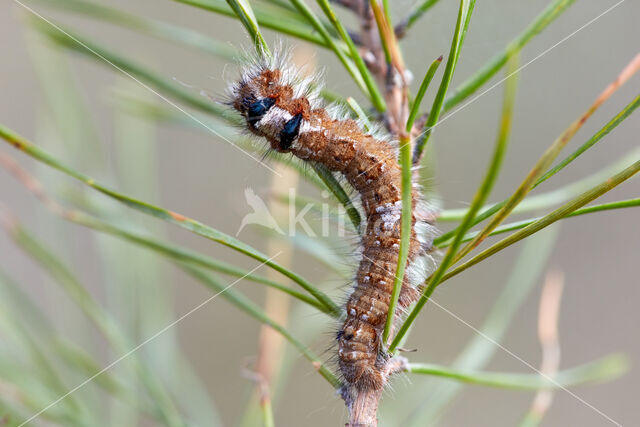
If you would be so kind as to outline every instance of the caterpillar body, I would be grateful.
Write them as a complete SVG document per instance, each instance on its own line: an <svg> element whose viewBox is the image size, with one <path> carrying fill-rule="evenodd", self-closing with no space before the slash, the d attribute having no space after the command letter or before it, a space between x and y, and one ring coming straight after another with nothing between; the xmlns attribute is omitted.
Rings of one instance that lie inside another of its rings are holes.
<svg viewBox="0 0 640 427"><path fill-rule="evenodd" d="M362 238L362 256L358 267L352 292L346 303L346 320L337 334L338 348L337 357L340 371L345 385L343 393L352 396L364 391L381 391L388 379L390 358L383 352L382 333L389 308L399 253L401 205L401 170L397 158L397 147L390 139L364 131L357 121L342 117L321 105L316 91L310 87L315 78L303 79L299 70L287 64L287 60L258 58L230 88L230 105L242 115L250 132L268 140L272 149L279 152L290 153L303 161L320 163L337 174L341 174L359 195L366 223ZM429 222L429 212L422 203L418 185L414 183L412 194L412 228L408 256L408 266L399 297L399 306L403 310L419 297L417 286L428 274L427 259L435 229Z"/></svg>

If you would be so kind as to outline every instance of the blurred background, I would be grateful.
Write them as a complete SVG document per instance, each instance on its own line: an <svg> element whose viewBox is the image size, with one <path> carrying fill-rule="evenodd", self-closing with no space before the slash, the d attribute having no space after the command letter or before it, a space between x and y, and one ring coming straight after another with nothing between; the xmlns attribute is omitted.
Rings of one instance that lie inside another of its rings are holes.
<svg viewBox="0 0 640 427"><path fill-rule="evenodd" d="M13 0L0 3L0 121L79 170L123 193L194 218L234 236L243 217L252 210L244 198L247 187L268 201L273 188L284 189L290 186L218 136L189 123L190 119L116 69L53 45L32 27L33 14ZM514 309L502 342L505 348L537 368L540 362L537 321L541 285L548 271L561 271L566 279L559 320L562 367L571 367L614 353L627 353L632 366L626 375L611 382L575 387L575 395L621 424L638 424L637 397L640 393L639 286L640 226L638 209L625 209L571 218L459 275L438 290L414 326L406 347L419 349L410 360L450 365L476 333L467 324L479 329L508 281L531 288ZM54 217L5 169L0 169L0 203L31 233L58 256L137 344L213 295L168 261L143 249ZM511 145L491 201L508 197L547 146L582 113L638 52L640 3L627 0L521 70ZM247 371L257 357L260 325L221 298L216 298L137 351L144 362L200 425L252 425L247 409L254 385ZM498 86L451 116L435 129L427 159L430 177L424 182L438 204L447 209L465 208L482 178L494 145L504 86ZM172 43L47 6L43 1L24 2L39 14L139 62L198 96L201 91L221 101L226 82L237 77L237 65ZM3 232L0 236L0 275L31 297L54 330L105 366L122 353L109 348L100 334L47 273ZM260 264L186 231L135 213L3 144L0 152L8 154L31 172L56 199L125 221L175 243L250 270ZM273 396L276 425L343 426L347 416L343 402L291 345L285 345L284 374ZM510 41L547 5L547 1L478 1L451 88L456 87ZM508 426L517 424L530 405L533 393L467 385L437 421L442 426ZM103 4L199 31L238 51L252 47L238 21L170 1L110 1ZM409 67L418 81L434 58L448 53L459 2L442 0L415 26L402 44ZM349 280L310 254L310 244L276 239L259 226L247 226L237 238L267 253L276 246L284 251L283 262L340 301ZM632 115L604 140L534 193L549 192L601 171L639 147L640 120ZM580 0L526 46L520 61L527 63L617 3L609 0ZM446 381L414 376L400 377L384 398L380 425L400 425ZM336 323L294 302L288 319L292 332L326 361L331 357L330 347ZM598 426L612 423L572 395L559 389L543 424ZM317 67L325 72L327 88L367 104L332 54L289 38L283 43L312 54ZM640 79L636 76L607 101L571 142L568 151L585 141L639 93ZM106 399L100 410L112 417L106 425L155 425L151 418L138 419L123 403ZM502 349L494 348L487 370L528 373L532 370ZM22 362L5 329L0 334L2 371ZM601 202L640 197L638 180L630 180L605 196ZM265 300L264 287L244 280L233 287L261 306ZM147 116L126 103L132 100L162 107L176 117ZM91 383L74 393L78 399L101 401L102 392ZM348 239L333 256L354 270L347 256L355 239ZM393 18L404 17L413 3L405 0L393 3ZM76 372L62 378L68 390L86 378ZM298 193L320 199L317 189L300 181ZM113 367L114 373L127 378L128 363ZM308 221L318 223L318 214L311 213ZM281 38L266 30L270 42ZM55 350L41 342L46 355ZM485 88L503 78L501 72Z"/></svg>

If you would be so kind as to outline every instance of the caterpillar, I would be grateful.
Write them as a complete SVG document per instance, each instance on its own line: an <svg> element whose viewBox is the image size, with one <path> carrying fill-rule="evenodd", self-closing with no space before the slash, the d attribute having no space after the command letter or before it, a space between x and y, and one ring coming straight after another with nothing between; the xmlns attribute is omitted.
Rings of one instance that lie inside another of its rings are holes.
<svg viewBox="0 0 640 427"><path fill-rule="evenodd" d="M271 149L281 153L289 153L306 162L315 162L342 176L359 195L366 223L361 238L362 251L352 290L345 305L345 320L337 335L337 357L340 373L344 383L343 396L348 403L353 403L358 395L369 392L380 393L387 382L391 369L391 358L383 352L382 333L389 308L399 253L401 205L401 169L397 159L398 147L389 137L379 133L365 131L359 123L338 113L337 109L321 105L317 90L312 87L316 77L302 78L300 70L290 65L286 57L273 58L257 57L243 72L239 80L231 85L229 91L229 105L243 117L249 132L267 140ZM408 263L399 298L400 313L419 297L418 283L423 282L429 272L428 260L435 229L429 211L423 203L418 183L414 183L412 190L412 227L408 255ZM401 314L395 314L396 322Z"/></svg>

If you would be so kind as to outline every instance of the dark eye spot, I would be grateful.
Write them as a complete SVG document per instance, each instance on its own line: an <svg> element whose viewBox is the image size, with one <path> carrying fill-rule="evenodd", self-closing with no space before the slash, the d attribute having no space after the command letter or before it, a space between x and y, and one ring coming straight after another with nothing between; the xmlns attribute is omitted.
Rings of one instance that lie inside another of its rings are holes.
<svg viewBox="0 0 640 427"><path fill-rule="evenodd" d="M247 119L250 123L254 123L260 120L264 115L275 103L275 98L264 98L250 104L247 109Z"/></svg>
<svg viewBox="0 0 640 427"><path fill-rule="evenodd" d="M302 114L298 113L292 118L286 122L280 134L280 149L285 150L289 149L294 139L298 136L299 130L300 125L302 120Z"/></svg>

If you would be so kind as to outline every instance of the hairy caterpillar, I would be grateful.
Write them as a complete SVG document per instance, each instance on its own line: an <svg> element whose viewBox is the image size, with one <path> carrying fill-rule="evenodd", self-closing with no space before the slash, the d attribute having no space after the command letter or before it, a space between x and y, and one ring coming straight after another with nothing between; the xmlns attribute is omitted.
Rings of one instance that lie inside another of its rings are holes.
<svg viewBox="0 0 640 427"><path fill-rule="evenodd" d="M355 284L346 304L346 319L337 335L339 368L345 384L343 395L349 404L362 392L381 392L391 372L391 360L383 351L382 334L389 307L399 252L401 205L401 171L397 158L397 147L386 137L368 133L354 120L342 117L321 106L316 91L310 87L314 78L301 79L299 70L287 65L287 59L258 58L242 72L240 80L231 86L229 104L242 115L250 132L268 140L272 149L284 153L290 153L304 161L320 163L335 173L341 174L360 196L366 224L362 237L362 255L355 279ZM428 267L424 261L431 245L434 228L428 221L428 211L422 203L418 185L414 183L412 195L412 227L407 269L399 299L401 310L407 307L420 296L416 285L426 278Z"/></svg>

